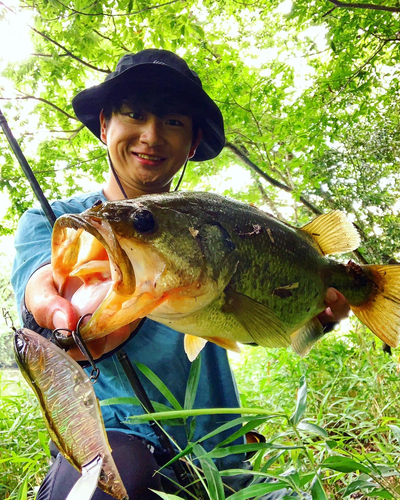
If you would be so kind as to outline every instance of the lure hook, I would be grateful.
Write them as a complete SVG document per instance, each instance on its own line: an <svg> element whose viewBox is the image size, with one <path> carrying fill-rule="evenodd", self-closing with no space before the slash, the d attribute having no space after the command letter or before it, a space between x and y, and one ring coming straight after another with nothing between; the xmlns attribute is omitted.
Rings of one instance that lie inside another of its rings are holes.
<svg viewBox="0 0 400 500"><path fill-rule="evenodd" d="M90 380L95 384L100 374L100 370L96 365L93 358L82 337L80 330L82 323L84 319L93 315L89 313L80 317L77 323L75 330L71 330L66 328L59 328L52 330L53 337L57 345L62 348L71 348L74 344L78 347L81 352L87 359L92 367L92 370L90 376ZM61 332L68 332L72 335L66 338L65 336L58 334Z"/></svg>
<svg viewBox="0 0 400 500"><path fill-rule="evenodd" d="M100 370L96 365L93 358L82 337L80 332L80 328L84 319L93 315L89 313L80 317L77 323L75 331L72 332L72 336L76 344L80 350L83 355L87 358L92 367L92 371L90 376L90 380L95 384L100 374Z"/></svg>
<svg viewBox="0 0 400 500"><path fill-rule="evenodd" d="M2 314L6 325L12 328L13 331L16 332L16 329L14 325L13 319L8 309L4 308L2 308Z"/></svg>

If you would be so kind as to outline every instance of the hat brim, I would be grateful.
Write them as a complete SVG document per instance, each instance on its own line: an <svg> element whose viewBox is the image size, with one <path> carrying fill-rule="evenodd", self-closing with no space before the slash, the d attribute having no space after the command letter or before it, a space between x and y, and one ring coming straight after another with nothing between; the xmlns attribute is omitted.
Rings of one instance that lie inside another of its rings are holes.
<svg viewBox="0 0 400 500"><path fill-rule="evenodd" d="M176 95L184 95L195 103L196 109L201 110L198 117L199 127L202 131L202 140L196 150L195 154L190 160L195 161L202 161L212 159L220 153L225 144L224 128L222 115L218 107L203 89L193 81L178 71L167 65L151 63L142 63L132 67L98 85L84 90L75 96L72 103L76 116L96 137L100 139L100 112L106 105L111 96L117 92L135 91L135 89L142 89L149 85L161 88L165 87L172 88Z"/></svg>

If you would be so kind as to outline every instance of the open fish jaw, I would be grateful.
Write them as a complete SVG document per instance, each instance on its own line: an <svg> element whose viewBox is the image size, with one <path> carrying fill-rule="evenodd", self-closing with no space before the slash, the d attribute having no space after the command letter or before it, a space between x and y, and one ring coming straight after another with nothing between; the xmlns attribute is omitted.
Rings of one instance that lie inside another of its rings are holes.
<svg viewBox="0 0 400 500"><path fill-rule="evenodd" d="M37 395L49 434L67 460L80 471L84 465L92 461L96 456L101 455L103 459L102 471L99 481L99 487L116 498L121 499L127 498L127 494L113 459L106 435L99 405L89 378L79 365L63 351L43 337L27 329L21 329L16 332L14 344L17 362L24 377Z"/></svg>
<svg viewBox="0 0 400 500"><path fill-rule="evenodd" d="M52 257L55 281L61 294L70 301L81 315L92 314L90 320L82 327L81 332L84 339L89 340L103 336L146 315L169 297L169 291L180 286L179 279L171 280L171 274L165 271L165 262L152 247L131 239L117 238L110 225L106 222L94 217L73 215L60 218L55 228L53 239L53 253Z"/></svg>

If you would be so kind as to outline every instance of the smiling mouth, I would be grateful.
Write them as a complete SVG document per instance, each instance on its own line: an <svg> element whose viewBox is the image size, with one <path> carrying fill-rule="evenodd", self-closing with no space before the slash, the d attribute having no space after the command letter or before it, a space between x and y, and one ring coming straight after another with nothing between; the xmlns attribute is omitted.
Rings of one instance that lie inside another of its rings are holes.
<svg viewBox="0 0 400 500"><path fill-rule="evenodd" d="M134 152L133 154L136 156L138 156L140 158L151 161L162 161L166 159L162 157L160 157L154 156L145 154L137 153Z"/></svg>

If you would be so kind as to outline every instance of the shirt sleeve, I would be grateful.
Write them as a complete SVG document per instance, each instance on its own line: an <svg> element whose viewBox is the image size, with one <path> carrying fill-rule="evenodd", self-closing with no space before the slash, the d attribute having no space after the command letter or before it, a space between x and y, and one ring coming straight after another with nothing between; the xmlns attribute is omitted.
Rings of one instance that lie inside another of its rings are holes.
<svg viewBox="0 0 400 500"><path fill-rule="evenodd" d="M18 311L20 311L24 299L25 287L31 275L43 264L50 261L51 257L51 241L52 229L50 224L43 213L40 209L31 209L24 213L20 220L16 234L14 243L16 251L16 255L13 264L11 278L11 283L14 290Z"/></svg>

